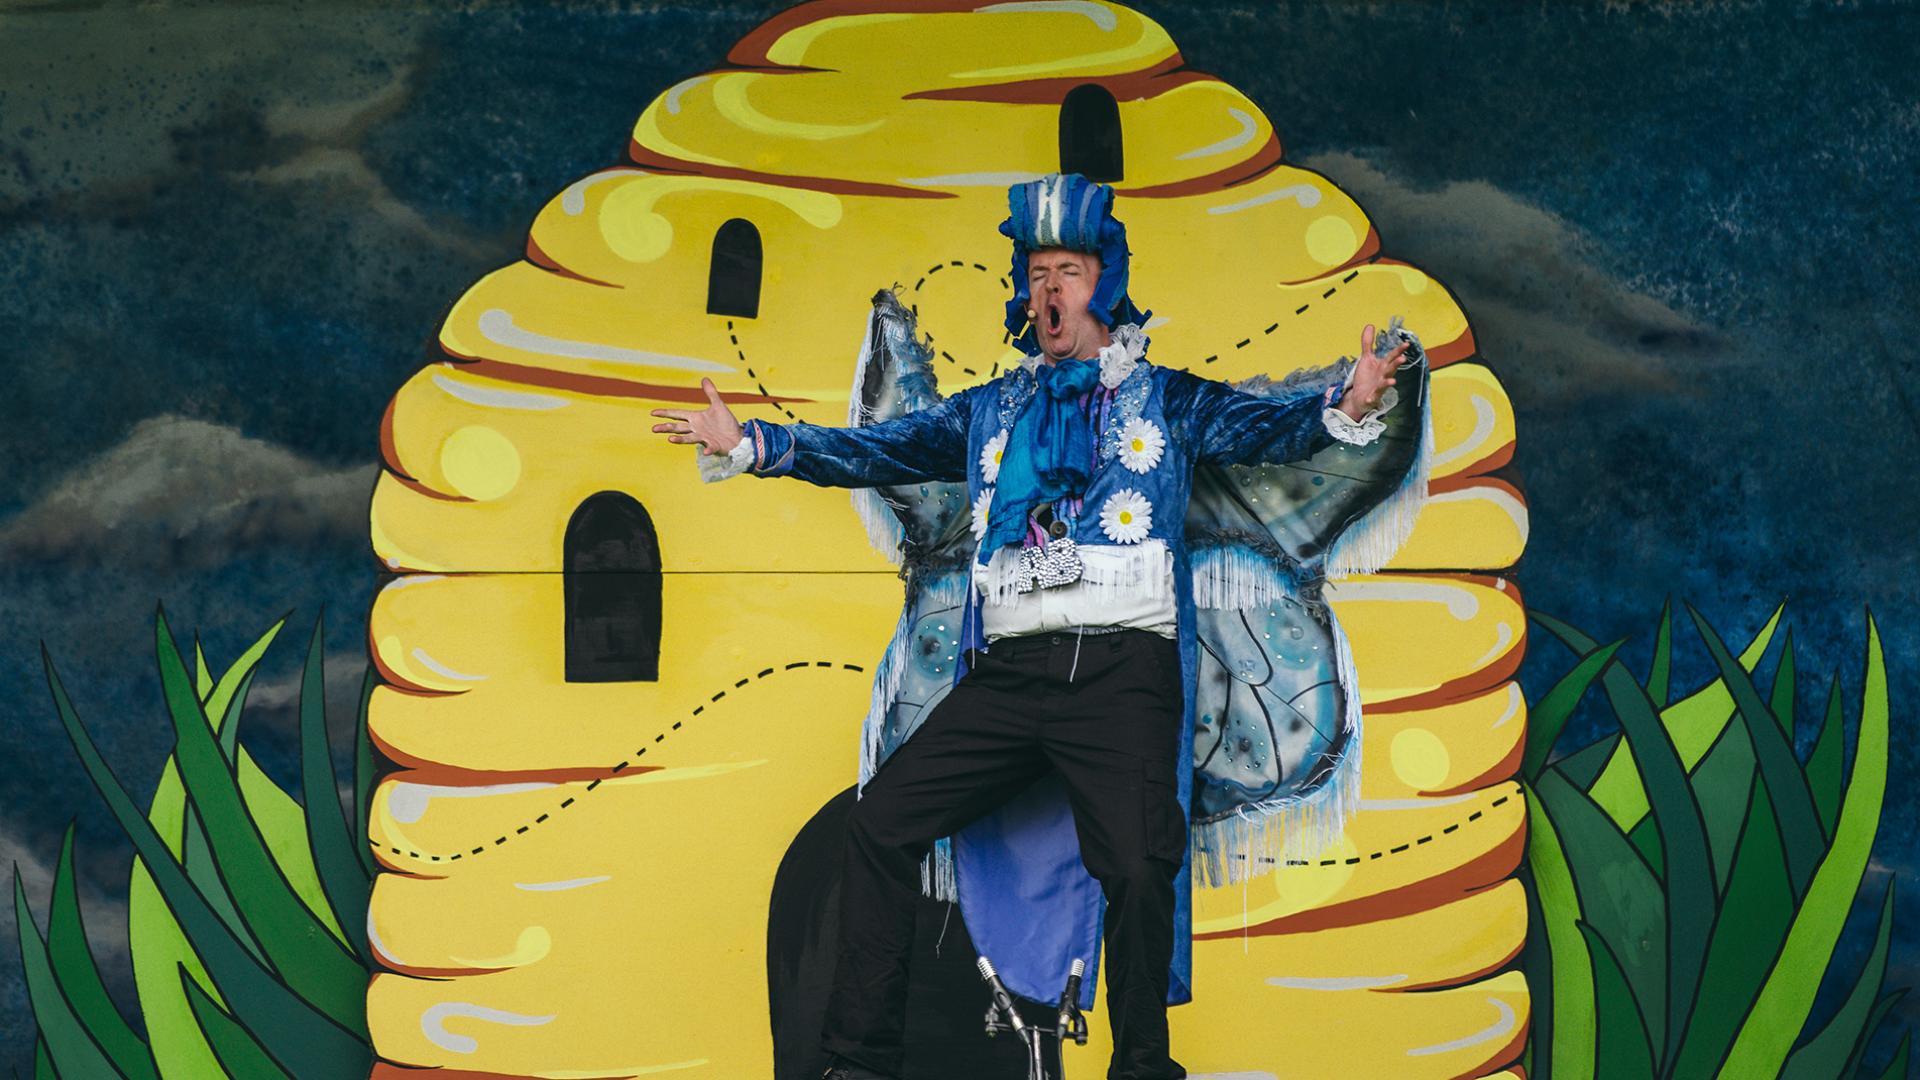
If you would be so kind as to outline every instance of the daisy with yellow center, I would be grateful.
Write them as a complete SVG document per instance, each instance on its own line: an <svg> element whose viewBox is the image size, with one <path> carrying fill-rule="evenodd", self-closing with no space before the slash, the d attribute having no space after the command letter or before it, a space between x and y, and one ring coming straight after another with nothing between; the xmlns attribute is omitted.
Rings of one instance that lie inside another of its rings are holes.
<svg viewBox="0 0 1920 1080"><path fill-rule="evenodd" d="M1156 466L1161 459L1165 445L1164 435L1155 423L1148 419L1136 417L1123 426L1118 457L1125 468L1138 474L1144 474Z"/></svg>
<svg viewBox="0 0 1920 1080"><path fill-rule="evenodd" d="M977 540L984 537L987 527L989 512L993 499L994 489L990 487L983 490L973 503L971 529L972 533ZM995 467L997 472L997 461Z"/></svg>
<svg viewBox="0 0 1920 1080"><path fill-rule="evenodd" d="M1148 498L1133 489L1121 489L1107 499L1100 513L1101 528L1109 539L1121 544L1136 543L1146 538L1152 524L1152 508Z"/></svg>
<svg viewBox="0 0 1920 1080"><path fill-rule="evenodd" d="M983 481L988 484L995 483L1009 435L1007 430L1003 429L984 445L980 460Z"/></svg>

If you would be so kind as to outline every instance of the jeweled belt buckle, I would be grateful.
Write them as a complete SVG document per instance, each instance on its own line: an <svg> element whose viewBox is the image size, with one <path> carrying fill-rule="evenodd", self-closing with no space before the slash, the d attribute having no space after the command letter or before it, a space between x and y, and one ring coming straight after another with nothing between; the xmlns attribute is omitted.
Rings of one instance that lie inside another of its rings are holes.
<svg viewBox="0 0 1920 1080"><path fill-rule="evenodd" d="M1073 539L1064 537L1049 540L1044 546L1022 548L1016 584L1017 593L1025 594L1036 588L1050 588L1072 583L1081 579L1084 568Z"/></svg>

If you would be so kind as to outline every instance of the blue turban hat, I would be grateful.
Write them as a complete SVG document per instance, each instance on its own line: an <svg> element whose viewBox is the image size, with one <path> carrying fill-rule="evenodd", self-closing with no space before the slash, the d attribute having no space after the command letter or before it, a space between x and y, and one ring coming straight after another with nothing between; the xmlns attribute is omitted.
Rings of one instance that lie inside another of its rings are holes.
<svg viewBox="0 0 1920 1080"><path fill-rule="evenodd" d="M1114 193L1111 185L1093 182L1079 173L1054 173L1030 182L1012 185L1008 190L1010 214L998 230L1012 240L1012 298L1006 304L1005 325L1015 345L1030 353L1039 351L1037 336L1026 312L1031 300L1027 263L1032 250L1055 247L1099 255L1103 264L1088 309L1108 329L1123 323L1143 324L1150 315L1136 308L1127 293L1129 252L1123 224L1112 216Z"/></svg>

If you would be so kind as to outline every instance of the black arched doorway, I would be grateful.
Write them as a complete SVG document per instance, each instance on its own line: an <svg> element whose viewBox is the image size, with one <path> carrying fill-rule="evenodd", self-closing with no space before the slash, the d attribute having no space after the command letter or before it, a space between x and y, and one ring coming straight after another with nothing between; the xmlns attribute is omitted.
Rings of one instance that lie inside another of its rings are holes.
<svg viewBox="0 0 1920 1080"><path fill-rule="evenodd" d="M711 255L708 291L707 311L711 314L750 318L757 317L761 286L763 257L761 238L756 227L747 220L736 218L727 221L716 232Z"/></svg>
<svg viewBox="0 0 1920 1080"><path fill-rule="evenodd" d="M1061 172L1078 172L1092 180L1100 182L1119 182L1123 177L1123 151L1121 123L1116 100L1106 88L1096 84L1083 84L1069 91L1062 103L1059 118L1059 157Z"/></svg>
<svg viewBox="0 0 1920 1080"><path fill-rule="evenodd" d="M569 682L657 681L661 620L661 560L657 537L649 515L637 500L621 492L600 492L583 501L570 519L565 536L563 557L565 680Z"/></svg>

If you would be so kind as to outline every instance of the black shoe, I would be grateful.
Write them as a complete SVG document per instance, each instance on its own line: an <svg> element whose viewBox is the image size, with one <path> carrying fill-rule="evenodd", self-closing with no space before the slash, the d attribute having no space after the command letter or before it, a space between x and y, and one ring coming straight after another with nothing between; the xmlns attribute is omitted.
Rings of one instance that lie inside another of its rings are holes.
<svg viewBox="0 0 1920 1080"><path fill-rule="evenodd" d="M895 1077L875 1071L864 1066L835 1055L831 1058L828 1069L821 1075L820 1080L898 1080Z"/></svg>

